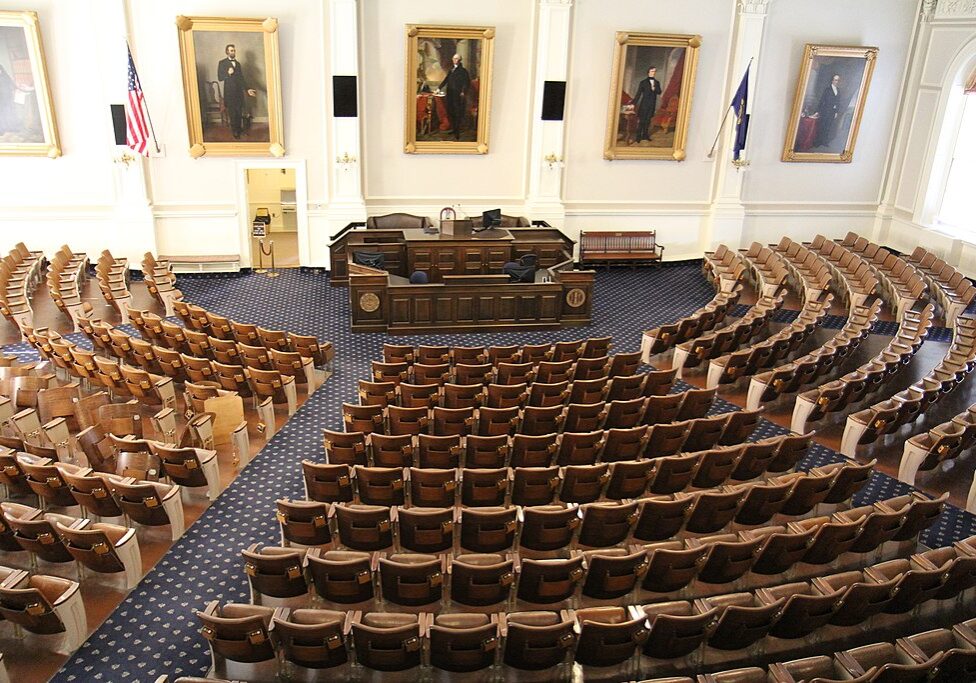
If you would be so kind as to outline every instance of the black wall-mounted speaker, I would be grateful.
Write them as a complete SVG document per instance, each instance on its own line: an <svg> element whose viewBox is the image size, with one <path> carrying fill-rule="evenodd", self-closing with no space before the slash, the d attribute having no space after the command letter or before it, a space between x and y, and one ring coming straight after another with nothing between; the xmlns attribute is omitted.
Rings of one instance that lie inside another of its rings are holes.
<svg viewBox="0 0 976 683"><path fill-rule="evenodd" d="M545 81L544 88L541 120L561 121L564 117L564 109L566 81Z"/></svg>
<svg viewBox="0 0 976 683"><path fill-rule="evenodd" d="M127 137L127 129L124 105L120 104L110 104L115 141L115 145L125 145Z"/></svg>
<svg viewBox="0 0 976 683"><path fill-rule="evenodd" d="M358 116L357 96L357 76L349 76L333 75L333 113L335 117L354 117Z"/></svg>

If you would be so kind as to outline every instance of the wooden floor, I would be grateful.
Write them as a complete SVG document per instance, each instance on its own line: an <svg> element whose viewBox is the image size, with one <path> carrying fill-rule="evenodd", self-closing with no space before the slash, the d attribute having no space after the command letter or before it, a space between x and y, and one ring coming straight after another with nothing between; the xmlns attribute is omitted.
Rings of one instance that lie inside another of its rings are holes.
<svg viewBox="0 0 976 683"><path fill-rule="evenodd" d="M922 424L910 425L871 448L858 453L857 460L878 459L877 468L895 477L904 440L909 436L946 420L976 402L972 381L964 383L927 413ZM65 660L29 634L17 640L8 624L0 627L0 646L11 680L25 683L48 680ZM86 572L82 589L91 633L126 596L119 580L109 575L98 575ZM932 494L950 490L952 504L964 506L972 475L956 476L959 470L973 472L965 457L937 472L920 475L917 485ZM948 344L926 342L910 364L897 375L885 392L886 396L895 393L924 375L942 359ZM36 323L66 334L72 331L70 321L54 307L44 284L32 296ZM171 545L168 526L160 529L140 528L138 533L145 572L155 565ZM817 429L816 442L838 451L846 415L833 415L813 425ZM838 372L843 374L870 358L890 340L886 336L870 335ZM789 394L766 407L765 417L782 426L789 428L794 396ZM103 302L94 281L89 281L83 287L82 296L93 305L95 315L118 323L118 315ZM208 502L201 496L183 497L188 528L204 511ZM135 307L161 312L140 281L131 285ZM220 447L219 454L222 485L226 486L236 475L229 447ZM35 571L77 579L75 563L60 565L41 562ZM253 427L258 422L253 408L246 402L252 457L266 441ZM744 406L748 381L721 389L721 396L739 406ZM0 553L0 564L28 569L27 553ZM18 331L5 321L0 321L0 345L20 342ZM835 334L837 330L820 329L807 343L808 349L818 347ZM684 379L693 385L704 386L704 368L686 370ZM670 367L670 353L654 360L659 367ZM785 308L800 309L799 301L788 299ZM846 308L836 304L832 313L846 316ZM858 408L870 405L882 397L876 394ZM285 421L284 411L279 411L277 420L279 428ZM299 403L305 399L304 392L299 390ZM742 303L753 303L748 297L743 297Z"/></svg>
<svg viewBox="0 0 976 683"><path fill-rule="evenodd" d="M82 593L87 614L89 635L105 620L127 594L120 575L97 574L87 570L80 580L76 563L58 564L38 561L36 568L30 566L28 553L9 553L0 551L0 565L31 570L35 573L49 574L82 581ZM0 627L0 647L11 682L26 683L46 681L61 667L67 657L50 652L50 638L24 634L22 639L15 638L13 628L5 624ZM149 528L139 526L138 535L144 574L156 565L172 544L169 527ZM32 298L36 328L46 326L63 334L73 332L71 323L55 306L48 293L46 283L37 288ZM119 316L102 299L95 280L91 279L83 286L82 297L94 306L93 316L119 323ZM189 494L184 488L183 500L186 528L202 515L209 504L204 493ZM233 454L230 445L217 445L222 491L239 473L233 463ZM251 458L264 446L267 439L254 428L258 423L257 414L250 402L245 400L245 416L249 424ZM150 297L143 282L132 282L133 306L163 315L163 309ZM4 319L0 324L0 344L5 345L21 341L18 331ZM286 410L276 408L276 420L279 430L287 420ZM9 499L36 507L36 500L32 497L21 499L14 497ZM148 417L159 409L146 406L145 424L150 424ZM307 396L303 389L298 390L299 405ZM183 409L182 397L178 390L178 415ZM78 514L76 508L66 510L70 514Z"/></svg>

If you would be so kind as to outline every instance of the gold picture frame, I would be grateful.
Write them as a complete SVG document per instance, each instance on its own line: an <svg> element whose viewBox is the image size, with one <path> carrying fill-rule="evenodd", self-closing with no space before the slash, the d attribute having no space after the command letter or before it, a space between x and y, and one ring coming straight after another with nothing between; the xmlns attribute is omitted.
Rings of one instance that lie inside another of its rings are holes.
<svg viewBox="0 0 976 683"><path fill-rule="evenodd" d="M853 156L856 140L878 52L878 47L842 46L806 44L784 145L782 162L851 163Z"/></svg>
<svg viewBox="0 0 976 683"><path fill-rule="evenodd" d="M604 159L660 159L682 161L686 155L687 138L701 35L616 32L611 77L604 154Z"/></svg>
<svg viewBox="0 0 976 683"><path fill-rule="evenodd" d="M176 20L179 38L190 155L195 158L210 155L283 156L285 152L283 131L277 18L257 19L178 16Z"/></svg>
<svg viewBox="0 0 976 683"><path fill-rule="evenodd" d="M0 11L0 47L5 55L11 55L9 62L0 62L0 86L9 91L11 97L0 109L0 155L58 157L62 154L44 53L38 16L35 11Z"/></svg>
<svg viewBox="0 0 976 683"><path fill-rule="evenodd" d="M488 154L492 76L492 59L495 27L406 25L405 122L404 152L411 154L429 153L438 154Z"/></svg>

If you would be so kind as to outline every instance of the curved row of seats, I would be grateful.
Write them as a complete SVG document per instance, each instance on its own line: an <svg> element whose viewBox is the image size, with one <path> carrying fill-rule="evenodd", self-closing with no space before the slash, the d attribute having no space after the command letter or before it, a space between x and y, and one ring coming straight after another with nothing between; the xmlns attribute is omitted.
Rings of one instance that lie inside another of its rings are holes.
<svg viewBox="0 0 976 683"><path fill-rule="evenodd" d="M703 256L703 273L708 280L714 284L718 292L731 292L739 288L739 284L744 277L748 269L748 265L742 255L738 252L721 243L714 252L705 252Z"/></svg>
<svg viewBox="0 0 976 683"><path fill-rule="evenodd" d="M166 261L158 261L151 252L145 252L142 263L142 267L145 284L150 294L164 309L167 317L175 315L175 304L183 299L183 294L176 286L176 275L172 272L170 264Z"/></svg>
<svg viewBox="0 0 976 683"><path fill-rule="evenodd" d="M84 252L73 252L67 245L63 245L51 258L47 278L49 292L58 309L71 320L75 331L79 331L78 322L80 317L88 315L92 310L92 305L81 297L81 286L88 277L89 258Z"/></svg>
<svg viewBox="0 0 976 683"><path fill-rule="evenodd" d="M838 240L842 246L866 259L874 269L889 300L895 302L893 308L898 316L918 301L926 298L928 288L924 280L914 266L899 256L850 231L843 240ZM818 235L810 247L814 248L818 241L827 241L822 235Z"/></svg>
<svg viewBox="0 0 976 683"><path fill-rule="evenodd" d="M871 359L841 377L798 395L794 407L790 429L806 431L808 422L821 419L830 413L842 411L882 388L886 380L908 364L921 347L932 326L933 306L927 303L919 310L905 308L900 317L898 334Z"/></svg>
<svg viewBox="0 0 976 683"><path fill-rule="evenodd" d="M826 261L834 276L834 281L843 283L847 302L852 306L861 305L879 295L880 282L874 269L869 262L839 243L829 240L818 235L809 247L810 251L818 254Z"/></svg>
<svg viewBox="0 0 976 683"><path fill-rule="evenodd" d="M299 667L321 669L343 665L354 658L358 665L378 671L406 671L422 665L457 672L485 670L503 664L521 670L548 670L552 681L570 674L553 667L569 662L608 673L608 667L625 666L628 673L652 674L695 652L745 652L759 642L768 657L802 649L806 638L829 629L856 629L883 617L888 624L908 629L917 615L959 610L951 602L973 586L973 543L962 543L948 552L932 551L851 571L750 591L707 596L696 599L564 610L590 581L583 554L549 563L527 558L516 561L500 556L502 568L489 587L509 595L515 610L496 611L477 598L490 597L465 571L489 568L476 560L450 562L454 575L437 555L398 553L377 559L366 553L302 552L254 546L244 551L245 568L257 598L270 592L297 599L309 594L304 564L312 568L315 590L336 608L324 610L210 603L197 615L213 655L216 675L226 675L229 667L267 662L273 670L277 656ZM471 598L481 611L429 613L390 611L401 603L413 610L440 604L449 592L448 604ZM621 578L632 584L652 576L648 558L638 553L638 565ZM614 556L591 554L590 562ZM314 649L301 646L311 641L322 644ZM364 595L381 597L379 604ZM621 591L614 583L610 593Z"/></svg>
<svg viewBox="0 0 976 683"><path fill-rule="evenodd" d="M836 477L866 479L870 465L844 469L831 468L804 475L799 486L794 476L786 474L759 481L763 477L787 472L795 467L809 445L809 435L778 437L765 441L643 460L624 460L584 465L557 465L438 468L323 464L305 460L302 464L307 499L320 502L358 502L379 505L401 505L408 501L415 505L453 506L457 499L469 506L496 506L511 502L521 505L547 504L557 499L568 502L621 501L646 495L669 495L750 482L763 484L749 493L756 505L760 500L771 509L793 496L827 495L837 485Z"/></svg>
<svg viewBox="0 0 976 683"><path fill-rule="evenodd" d="M918 269L929 285L941 306L947 327L954 328L957 319L976 299L976 286L957 269L951 266L923 247L918 245L906 261Z"/></svg>
<svg viewBox="0 0 976 683"><path fill-rule="evenodd" d="M976 404L949 420L930 429L926 432L909 438L905 443L898 471L898 479L914 486L918 472L932 471L946 462L959 457L976 445ZM976 473L974 473L973 482L968 494L966 506L967 511L976 513Z"/></svg>
<svg viewBox="0 0 976 683"><path fill-rule="evenodd" d="M781 309L786 293L781 293L775 298L763 295L749 310L745 315L730 324L703 334L695 338L677 345L674 350L671 366L677 370L677 376L681 377L683 368L697 366L702 363L736 351L766 329L773 315Z"/></svg>
<svg viewBox="0 0 976 683"><path fill-rule="evenodd" d="M32 325L33 313L31 298L34 290L42 279L42 272L45 261L42 251L29 251L23 242L19 242L0 262L0 312L14 325L19 329Z"/></svg>
<svg viewBox="0 0 976 683"><path fill-rule="evenodd" d="M95 272L98 285L104 299L120 315L122 325L129 322L128 310L132 301L131 293L128 288L129 278L130 278L127 258L115 258L107 248L101 254L95 266Z"/></svg>
<svg viewBox="0 0 976 683"><path fill-rule="evenodd" d="M976 680L976 618L948 627L910 634L894 641L877 642L824 655L768 664L765 668L751 666L737 669L728 669L710 674L701 674L696 677L673 677L646 679L639 683L801 683L805 681L829 682L852 681L859 683L873 683L885 681L937 681L941 683Z"/></svg>
<svg viewBox="0 0 976 683"><path fill-rule="evenodd" d="M607 356L612 345L612 337L606 336L550 343L514 345L467 346L383 344L383 361L387 363L397 363L437 365L447 363L451 365L462 364L471 365L509 363L513 364L549 362L576 361L582 358L590 359Z"/></svg>
<svg viewBox="0 0 976 683"><path fill-rule="evenodd" d="M390 435L431 434L436 436L467 435L489 436L523 434L535 436L566 432L589 432L611 428L626 429L644 424L652 426L703 418L711 408L715 393L715 389L691 389L681 393L622 400L564 405L560 403L548 406L513 406L502 408L480 407L451 408L422 406L414 407L373 404L342 404L343 423L347 432L377 433ZM721 433L725 423L716 423L711 431Z"/></svg>
<svg viewBox="0 0 976 683"><path fill-rule="evenodd" d="M681 430L661 429L655 440L652 426L644 425L624 429L616 428L598 429L591 432L552 432L544 434L502 434L487 436L472 434L411 434L391 435L373 432L323 430L326 463L387 467L415 466L438 468L488 468L524 466L550 466L554 460L561 465L635 460L646 454L652 459L660 459L678 452L701 452L717 447L741 447L758 448L768 443L779 443L777 436L744 444L758 425L760 411L734 411L712 417L680 422ZM800 435L787 435L795 440ZM648 447L654 440L656 448Z"/></svg>
<svg viewBox="0 0 976 683"><path fill-rule="evenodd" d="M750 409L755 409L785 393L794 393L817 378L828 373L850 355L869 334L881 308L880 299L872 299L865 305L856 304L852 306L848 319L841 331L822 346L801 357L768 371L753 376L749 386L746 405Z"/></svg>
<svg viewBox="0 0 976 683"><path fill-rule="evenodd" d="M711 330L724 321L730 308L738 302L742 286L738 284L734 289L717 291L712 300L704 306L678 321L645 331L642 336L641 351L643 362L649 363L652 356L665 352L684 342L694 338L703 333Z"/></svg>
<svg viewBox="0 0 976 683"><path fill-rule="evenodd" d="M889 398L848 416L841 442L841 453L853 458L858 446L870 444L883 436L894 432L904 425L912 423L930 405L938 401L967 377L976 367L976 318L961 317L957 319L952 341L943 359L927 375L911 386Z"/></svg>

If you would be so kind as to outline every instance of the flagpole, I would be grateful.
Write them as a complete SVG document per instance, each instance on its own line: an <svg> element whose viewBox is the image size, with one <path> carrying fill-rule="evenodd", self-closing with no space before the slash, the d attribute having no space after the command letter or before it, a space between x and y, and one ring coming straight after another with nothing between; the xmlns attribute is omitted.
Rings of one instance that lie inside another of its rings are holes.
<svg viewBox="0 0 976 683"><path fill-rule="evenodd" d="M733 109L733 105L730 103L724 114L720 127L716 135L710 150L706 158L712 158L714 154L716 146L719 140L725 124L728 118L729 111ZM747 73L755 57L751 57L745 71Z"/></svg>
<svg viewBox="0 0 976 683"><path fill-rule="evenodd" d="M145 96L145 92L141 85L141 77L140 79L139 87L142 94L143 100L146 101L146 105L144 109L153 139L157 154L161 152L155 132L148 103ZM126 40L127 51L130 58L131 58L131 48Z"/></svg>

